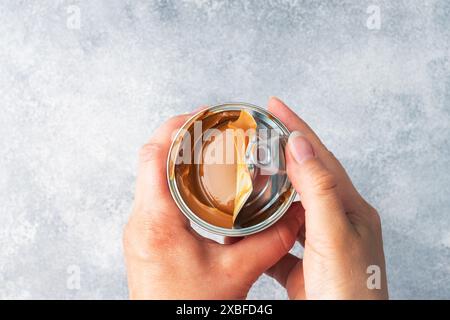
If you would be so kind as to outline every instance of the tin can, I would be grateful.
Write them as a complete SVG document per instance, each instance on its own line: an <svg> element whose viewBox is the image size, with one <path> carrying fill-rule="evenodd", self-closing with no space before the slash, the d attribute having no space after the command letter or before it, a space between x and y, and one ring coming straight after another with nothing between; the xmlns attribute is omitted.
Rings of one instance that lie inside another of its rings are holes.
<svg viewBox="0 0 450 320"><path fill-rule="evenodd" d="M176 133L171 146L167 163L167 176L169 188L173 198L180 210L189 220L208 232L224 236L245 236L259 232L272 225L282 217L294 200L296 193L286 174L285 148L289 131L281 121L268 111L260 107L246 103L226 103L207 108L192 116ZM247 129L242 137L236 133L242 133Z"/></svg>

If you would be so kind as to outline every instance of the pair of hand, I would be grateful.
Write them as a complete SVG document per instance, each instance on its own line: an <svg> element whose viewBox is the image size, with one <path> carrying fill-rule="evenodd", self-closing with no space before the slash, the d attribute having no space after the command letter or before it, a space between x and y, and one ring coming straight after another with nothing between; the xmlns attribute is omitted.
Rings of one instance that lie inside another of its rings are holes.
<svg viewBox="0 0 450 320"><path fill-rule="evenodd" d="M306 123L277 98L270 98L268 109L284 123L292 133L287 144L287 171L291 182L301 197L301 203L295 202L279 222L262 232L240 239L227 239L223 245L198 235L190 226L189 222L179 210L171 197L166 180L166 161L173 132L184 124L190 115L175 116L159 128L140 152L137 182L134 205L130 219L124 231L124 248L127 267L130 298L138 299L244 299L253 283L264 273L273 277L285 287L291 299L384 299L388 297L380 218L375 210L358 193L342 166ZM304 246L304 254L302 259L288 253L297 240ZM369 276L378 277L374 280L375 288L367 284ZM376 274L368 274L372 269Z"/></svg>

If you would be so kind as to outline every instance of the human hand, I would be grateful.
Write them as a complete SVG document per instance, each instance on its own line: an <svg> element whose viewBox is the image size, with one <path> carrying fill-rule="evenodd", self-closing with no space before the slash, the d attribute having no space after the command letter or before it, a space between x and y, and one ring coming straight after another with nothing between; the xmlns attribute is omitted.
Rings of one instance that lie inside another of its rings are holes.
<svg viewBox="0 0 450 320"><path fill-rule="evenodd" d="M138 174L134 202L131 216L125 228L123 240L127 268L130 299L238 299L245 298L251 286L263 272L273 265L289 251L295 242L303 218L298 204L292 206L281 220L266 230L237 241L230 241L226 246L202 237L192 230L188 221L175 204L170 194L166 179L166 162L171 142L172 135L190 116L183 115L172 118L156 131L150 141L140 150Z"/></svg>
<svg viewBox="0 0 450 320"><path fill-rule="evenodd" d="M327 149L307 124L302 120L282 102L274 97L269 102L269 110L283 122L292 133L288 141L287 164L288 176L300 196L303 207L299 209L304 214L305 224L299 238L304 247L303 260L288 254L267 272L285 286L290 298L299 299L387 299L388 295L380 218L376 210L367 203L356 190L341 164ZM378 266L380 271L380 289L369 289L367 283L369 266Z"/></svg>

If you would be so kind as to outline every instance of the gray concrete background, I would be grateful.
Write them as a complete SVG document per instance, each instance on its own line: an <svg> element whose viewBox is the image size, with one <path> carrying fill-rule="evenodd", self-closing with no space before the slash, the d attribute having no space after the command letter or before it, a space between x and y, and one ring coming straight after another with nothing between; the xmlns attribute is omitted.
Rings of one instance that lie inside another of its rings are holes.
<svg viewBox="0 0 450 320"><path fill-rule="evenodd" d="M312 126L343 163L362 194L378 208L382 217L391 298L450 298L450 2L445 0L425 1L296 1L130 1L29 1L1 0L0 8L0 298L82 298L95 299L128 297L121 249L121 232L132 201L137 151L162 121L172 115L189 111L200 105L231 101L243 101L264 105L271 94L283 98ZM287 298L282 289L271 279L262 277L251 290L248 298ZM369 30L366 25L368 5L378 5L381 13L381 30ZM69 266L78 266L81 271L81 290L68 290L67 283ZM74 28L71 4L80 9L81 29Z"/></svg>

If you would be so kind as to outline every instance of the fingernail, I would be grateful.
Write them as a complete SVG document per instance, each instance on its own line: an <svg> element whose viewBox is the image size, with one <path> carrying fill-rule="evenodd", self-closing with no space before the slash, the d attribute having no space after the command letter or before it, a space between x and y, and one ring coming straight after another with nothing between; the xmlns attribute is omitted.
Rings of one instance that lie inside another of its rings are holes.
<svg viewBox="0 0 450 320"><path fill-rule="evenodd" d="M269 100L273 99L278 101L284 104L284 103L279 97L275 96L271 96L270 95Z"/></svg>
<svg viewBox="0 0 450 320"><path fill-rule="evenodd" d="M301 163L307 160L315 157L314 151L312 145L307 139L304 134L299 131L295 131L290 134L288 141L288 146L289 150L295 159L297 163Z"/></svg>

